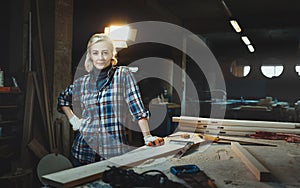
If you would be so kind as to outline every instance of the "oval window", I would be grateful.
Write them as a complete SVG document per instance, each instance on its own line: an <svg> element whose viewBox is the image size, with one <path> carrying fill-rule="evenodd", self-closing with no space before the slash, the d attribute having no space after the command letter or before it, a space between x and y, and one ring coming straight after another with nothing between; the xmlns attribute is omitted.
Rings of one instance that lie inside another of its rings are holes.
<svg viewBox="0 0 300 188"><path fill-rule="evenodd" d="M297 75L300 76L300 65L298 63L295 67L295 71L299 74Z"/></svg>
<svg viewBox="0 0 300 188"><path fill-rule="evenodd" d="M282 64L280 59L276 58L267 58L263 63L261 67L261 71L264 76L268 78L279 77L282 73L284 68Z"/></svg>
<svg viewBox="0 0 300 188"><path fill-rule="evenodd" d="M262 74L268 78L271 78L280 76L282 74L284 67L283 69L283 65L262 65L261 68Z"/></svg>
<svg viewBox="0 0 300 188"><path fill-rule="evenodd" d="M248 64L244 59L236 59L238 60L234 60L231 64L230 70L233 75L237 77L244 77L248 75L251 69L251 68Z"/></svg>

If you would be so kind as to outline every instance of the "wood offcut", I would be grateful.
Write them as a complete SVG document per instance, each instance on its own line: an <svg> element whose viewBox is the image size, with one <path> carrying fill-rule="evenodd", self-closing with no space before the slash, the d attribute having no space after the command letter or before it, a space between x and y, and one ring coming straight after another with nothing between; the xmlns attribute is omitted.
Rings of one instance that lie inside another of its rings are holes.
<svg viewBox="0 0 300 188"><path fill-rule="evenodd" d="M249 169L259 181L267 181L271 180L271 174L269 170L265 167L252 155L244 148L238 143L236 142L232 142L231 144L231 148L242 161Z"/></svg>

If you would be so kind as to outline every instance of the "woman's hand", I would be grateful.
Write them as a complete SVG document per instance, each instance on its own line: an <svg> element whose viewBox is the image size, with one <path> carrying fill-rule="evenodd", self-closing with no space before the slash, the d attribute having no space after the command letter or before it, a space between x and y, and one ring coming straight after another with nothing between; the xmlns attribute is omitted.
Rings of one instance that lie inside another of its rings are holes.
<svg viewBox="0 0 300 188"><path fill-rule="evenodd" d="M144 139L145 145L150 146L159 146L164 144L164 139L160 137L149 135L145 136Z"/></svg>
<svg viewBox="0 0 300 188"><path fill-rule="evenodd" d="M83 120L79 119L76 115L73 115L69 120L69 122L72 126L73 130L76 131L78 130L81 124L81 121Z"/></svg>

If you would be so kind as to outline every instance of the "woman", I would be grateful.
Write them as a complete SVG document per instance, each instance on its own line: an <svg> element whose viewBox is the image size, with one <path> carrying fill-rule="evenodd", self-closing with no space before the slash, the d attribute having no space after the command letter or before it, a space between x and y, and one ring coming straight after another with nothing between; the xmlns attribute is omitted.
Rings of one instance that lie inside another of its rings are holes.
<svg viewBox="0 0 300 188"><path fill-rule="evenodd" d="M165 143L163 139L150 134L148 123L148 113L145 109L142 102L138 87L132 74L126 67L116 67L117 61L115 57L116 51L112 42L106 34L94 34L89 40L87 47L87 51L85 63L85 68L88 73L74 81L66 90L62 92L58 98L58 110L66 115L74 130L80 130L75 136L72 148L72 157L74 166L78 166L102 160L128 152L129 148L127 144L127 138L125 132L124 121L124 105L129 110L135 121L136 119L144 137L145 144L150 146L153 145L161 145ZM80 113L73 113L78 108L80 109Z"/></svg>

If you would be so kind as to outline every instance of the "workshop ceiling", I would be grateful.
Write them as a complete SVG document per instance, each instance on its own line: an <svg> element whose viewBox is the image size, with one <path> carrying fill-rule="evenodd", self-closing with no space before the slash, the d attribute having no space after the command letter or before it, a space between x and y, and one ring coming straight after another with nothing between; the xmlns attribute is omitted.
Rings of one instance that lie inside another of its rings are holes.
<svg viewBox="0 0 300 188"><path fill-rule="evenodd" d="M240 43L240 34L236 34L229 23L230 16L224 7L221 0L130 0L125 0L121 1L115 0L107 1L91 0L87 1L75 0L75 13L86 7L88 11L99 15L106 25L116 19L123 20L129 23L140 21L164 21L176 24L185 28L196 34L203 36L213 43ZM242 29L244 34L248 35L253 42L259 44L268 43L271 39L278 42L270 42L270 45L277 45L283 43L298 48L298 44L300 39L300 0L224 0L231 13L233 18L237 19ZM83 21L84 18L79 18Z"/></svg>
<svg viewBox="0 0 300 188"><path fill-rule="evenodd" d="M295 27L300 27L299 17L300 19L300 1L296 0L285 0L287 1L279 0L224 0L224 1L231 12L233 17L237 19L245 31L257 29L283 29ZM221 0L188 0L184 1L180 0L161 0L157 1L157 5L182 21L185 26L197 33L214 32L228 32L232 31L228 22L229 16L224 7Z"/></svg>

